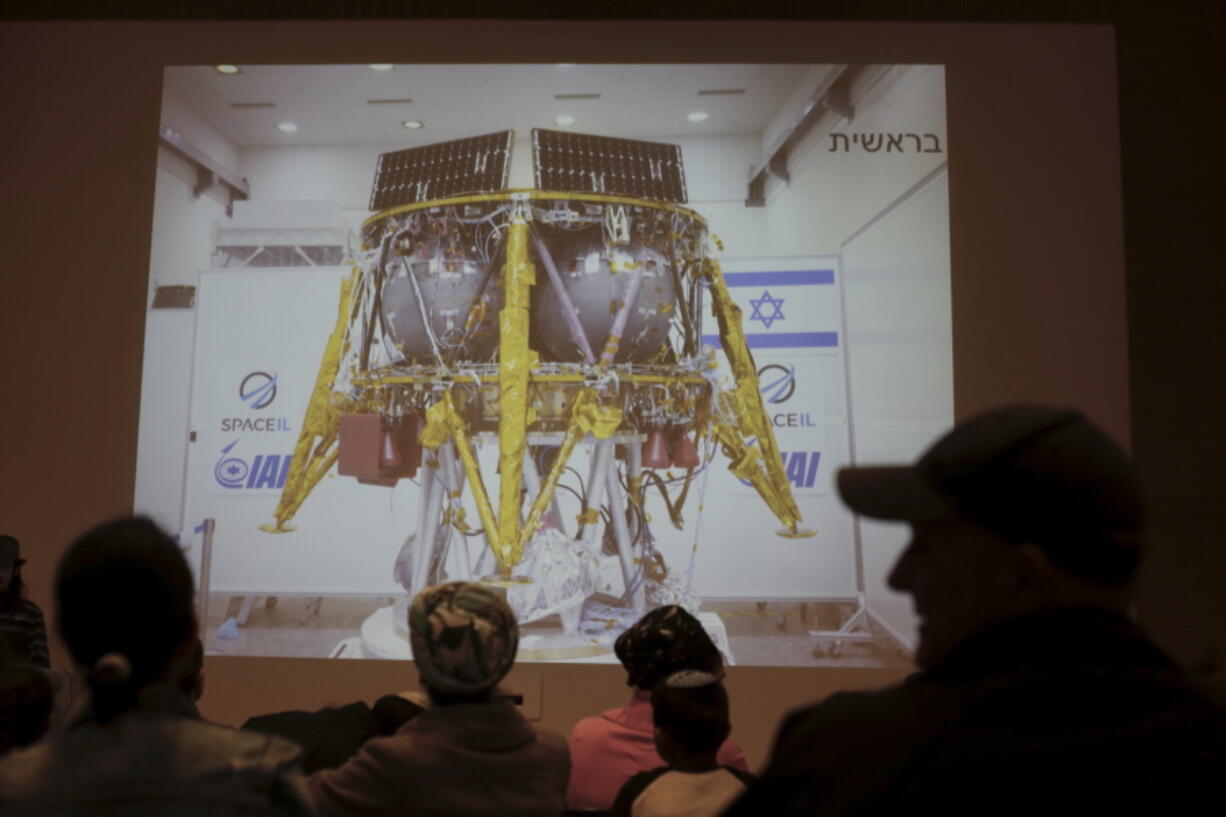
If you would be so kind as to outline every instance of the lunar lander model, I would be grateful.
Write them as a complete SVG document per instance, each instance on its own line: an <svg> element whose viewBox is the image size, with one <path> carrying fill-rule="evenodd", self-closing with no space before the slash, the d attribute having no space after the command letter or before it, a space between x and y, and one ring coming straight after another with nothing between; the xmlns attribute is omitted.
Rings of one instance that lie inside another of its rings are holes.
<svg viewBox="0 0 1226 817"><path fill-rule="evenodd" d="M704 220L688 208L678 146L534 129L533 152L536 189L506 190L512 131L383 154L379 159L370 217L363 225L351 276L342 286L336 326L329 338L285 486L267 532L292 531L291 521L316 484L337 464L339 474L382 485L419 478L419 515L396 568L410 598L424 586L446 578L484 581L503 586L522 623L559 613L565 632L575 633L584 603L594 593L602 550L620 564L621 606L632 621L650 604L683 601L690 589L655 551L647 507L649 492L659 492L675 525L695 477L703 482L718 449L735 475L750 484L783 524L783 536L805 536L764 405L738 310L707 247L712 240ZM731 374L720 371L713 348L702 346L703 310L709 298ZM587 473L577 490L562 480L582 476L570 463L578 445L590 446ZM575 520L562 517L559 486L577 495L580 512ZM485 541L475 565L466 546L456 548L444 577L446 551L475 536ZM466 518L466 505L476 510L479 521Z"/></svg>

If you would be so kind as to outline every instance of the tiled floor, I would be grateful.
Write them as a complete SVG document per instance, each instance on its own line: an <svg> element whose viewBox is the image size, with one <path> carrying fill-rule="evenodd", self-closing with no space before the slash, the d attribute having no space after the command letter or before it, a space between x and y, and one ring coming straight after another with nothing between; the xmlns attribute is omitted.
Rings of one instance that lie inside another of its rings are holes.
<svg viewBox="0 0 1226 817"><path fill-rule="evenodd" d="M834 631L855 611L852 605L840 602L782 602L712 601L703 603L703 609L718 613L726 626L733 655L738 665L897 667L911 666L911 658L890 635L874 628L875 638L868 642L814 637L813 631ZM206 643L207 654L297 657L330 657L343 640L359 635L361 625L373 612L393 602L388 598L325 597L322 601L305 597L281 597L273 601L257 598L244 626L222 628L223 623L240 613L241 599L217 595L210 597ZM218 630L233 632L233 638L219 634Z"/></svg>

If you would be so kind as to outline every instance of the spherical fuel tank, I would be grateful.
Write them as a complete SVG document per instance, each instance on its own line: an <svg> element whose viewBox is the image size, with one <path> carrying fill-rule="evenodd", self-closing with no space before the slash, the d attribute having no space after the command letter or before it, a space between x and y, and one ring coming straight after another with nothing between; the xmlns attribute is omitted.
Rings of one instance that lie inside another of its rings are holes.
<svg viewBox="0 0 1226 817"><path fill-rule="evenodd" d="M657 251L639 244L610 245L586 237L567 244L553 255L565 291L578 313L578 318L594 356L599 358L612 329L620 305L626 302L634 275L641 268L641 281L623 329L614 362L647 362L667 341L669 327L676 307L676 296L667 258ZM577 362L583 359L567 322L561 317L563 305L550 278L543 271L538 273L534 293L534 323L546 353L555 360Z"/></svg>
<svg viewBox="0 0 1226 817"><path fill-rule="evenodd" d="M491 273L490 267L467 253L431 240L417 246L411 254L389 262L385 267L388 277L382 288L382 315L393 345L406 361L429 362L441 355L450 363L465 361L484 362L492 357L498 346L498 313L502 306L502 289L499 275Z"/></svg>

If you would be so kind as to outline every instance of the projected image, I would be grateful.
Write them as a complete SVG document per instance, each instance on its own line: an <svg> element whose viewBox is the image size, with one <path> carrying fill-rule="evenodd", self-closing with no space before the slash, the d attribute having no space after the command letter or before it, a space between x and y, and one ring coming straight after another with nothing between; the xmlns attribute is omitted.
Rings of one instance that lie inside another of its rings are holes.
<svg viewBox="0 0 1226 817"><path fill-rule="evenodd" d="M522 625L520 659L612 662L612 640L648 609L676 602L695 612L732 663L779 665L905 662L911 615L868 569L902 544L855 521L833 494L833 473L849 462L909 458L953 421L943 71L939 66L565 65L395 66L197 66L166 69L152 256L136 506L176 532L197 569L207 650L221 654L409 658L406 604L424 586L452 580L480 581L503 591Z"/></svg>

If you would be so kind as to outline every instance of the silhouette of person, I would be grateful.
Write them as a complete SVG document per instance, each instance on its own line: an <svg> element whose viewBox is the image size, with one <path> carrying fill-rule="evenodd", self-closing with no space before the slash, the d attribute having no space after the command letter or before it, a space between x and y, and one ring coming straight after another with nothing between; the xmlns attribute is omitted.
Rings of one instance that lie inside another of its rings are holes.
<svg viewBox="0 0 1226 817"><path fill-rule="evenodd" d="M1222 714L1128 618L1142 546L1142 507L1137 479L1125 452L1079 412L1036 406L1009 406L966 420L937 442L912 466L844 468L838 476L839 493L852 510L870 518L909 523L912 537L888 576L891 588L911 595L920 622L915 659L923 671L900 686L880 692L837 694L784 720L763 778L730 808L728 815L960 814L1111 813L1178 813L1215 800L1218 775L1226 769L1226 728Z"/></svg>

